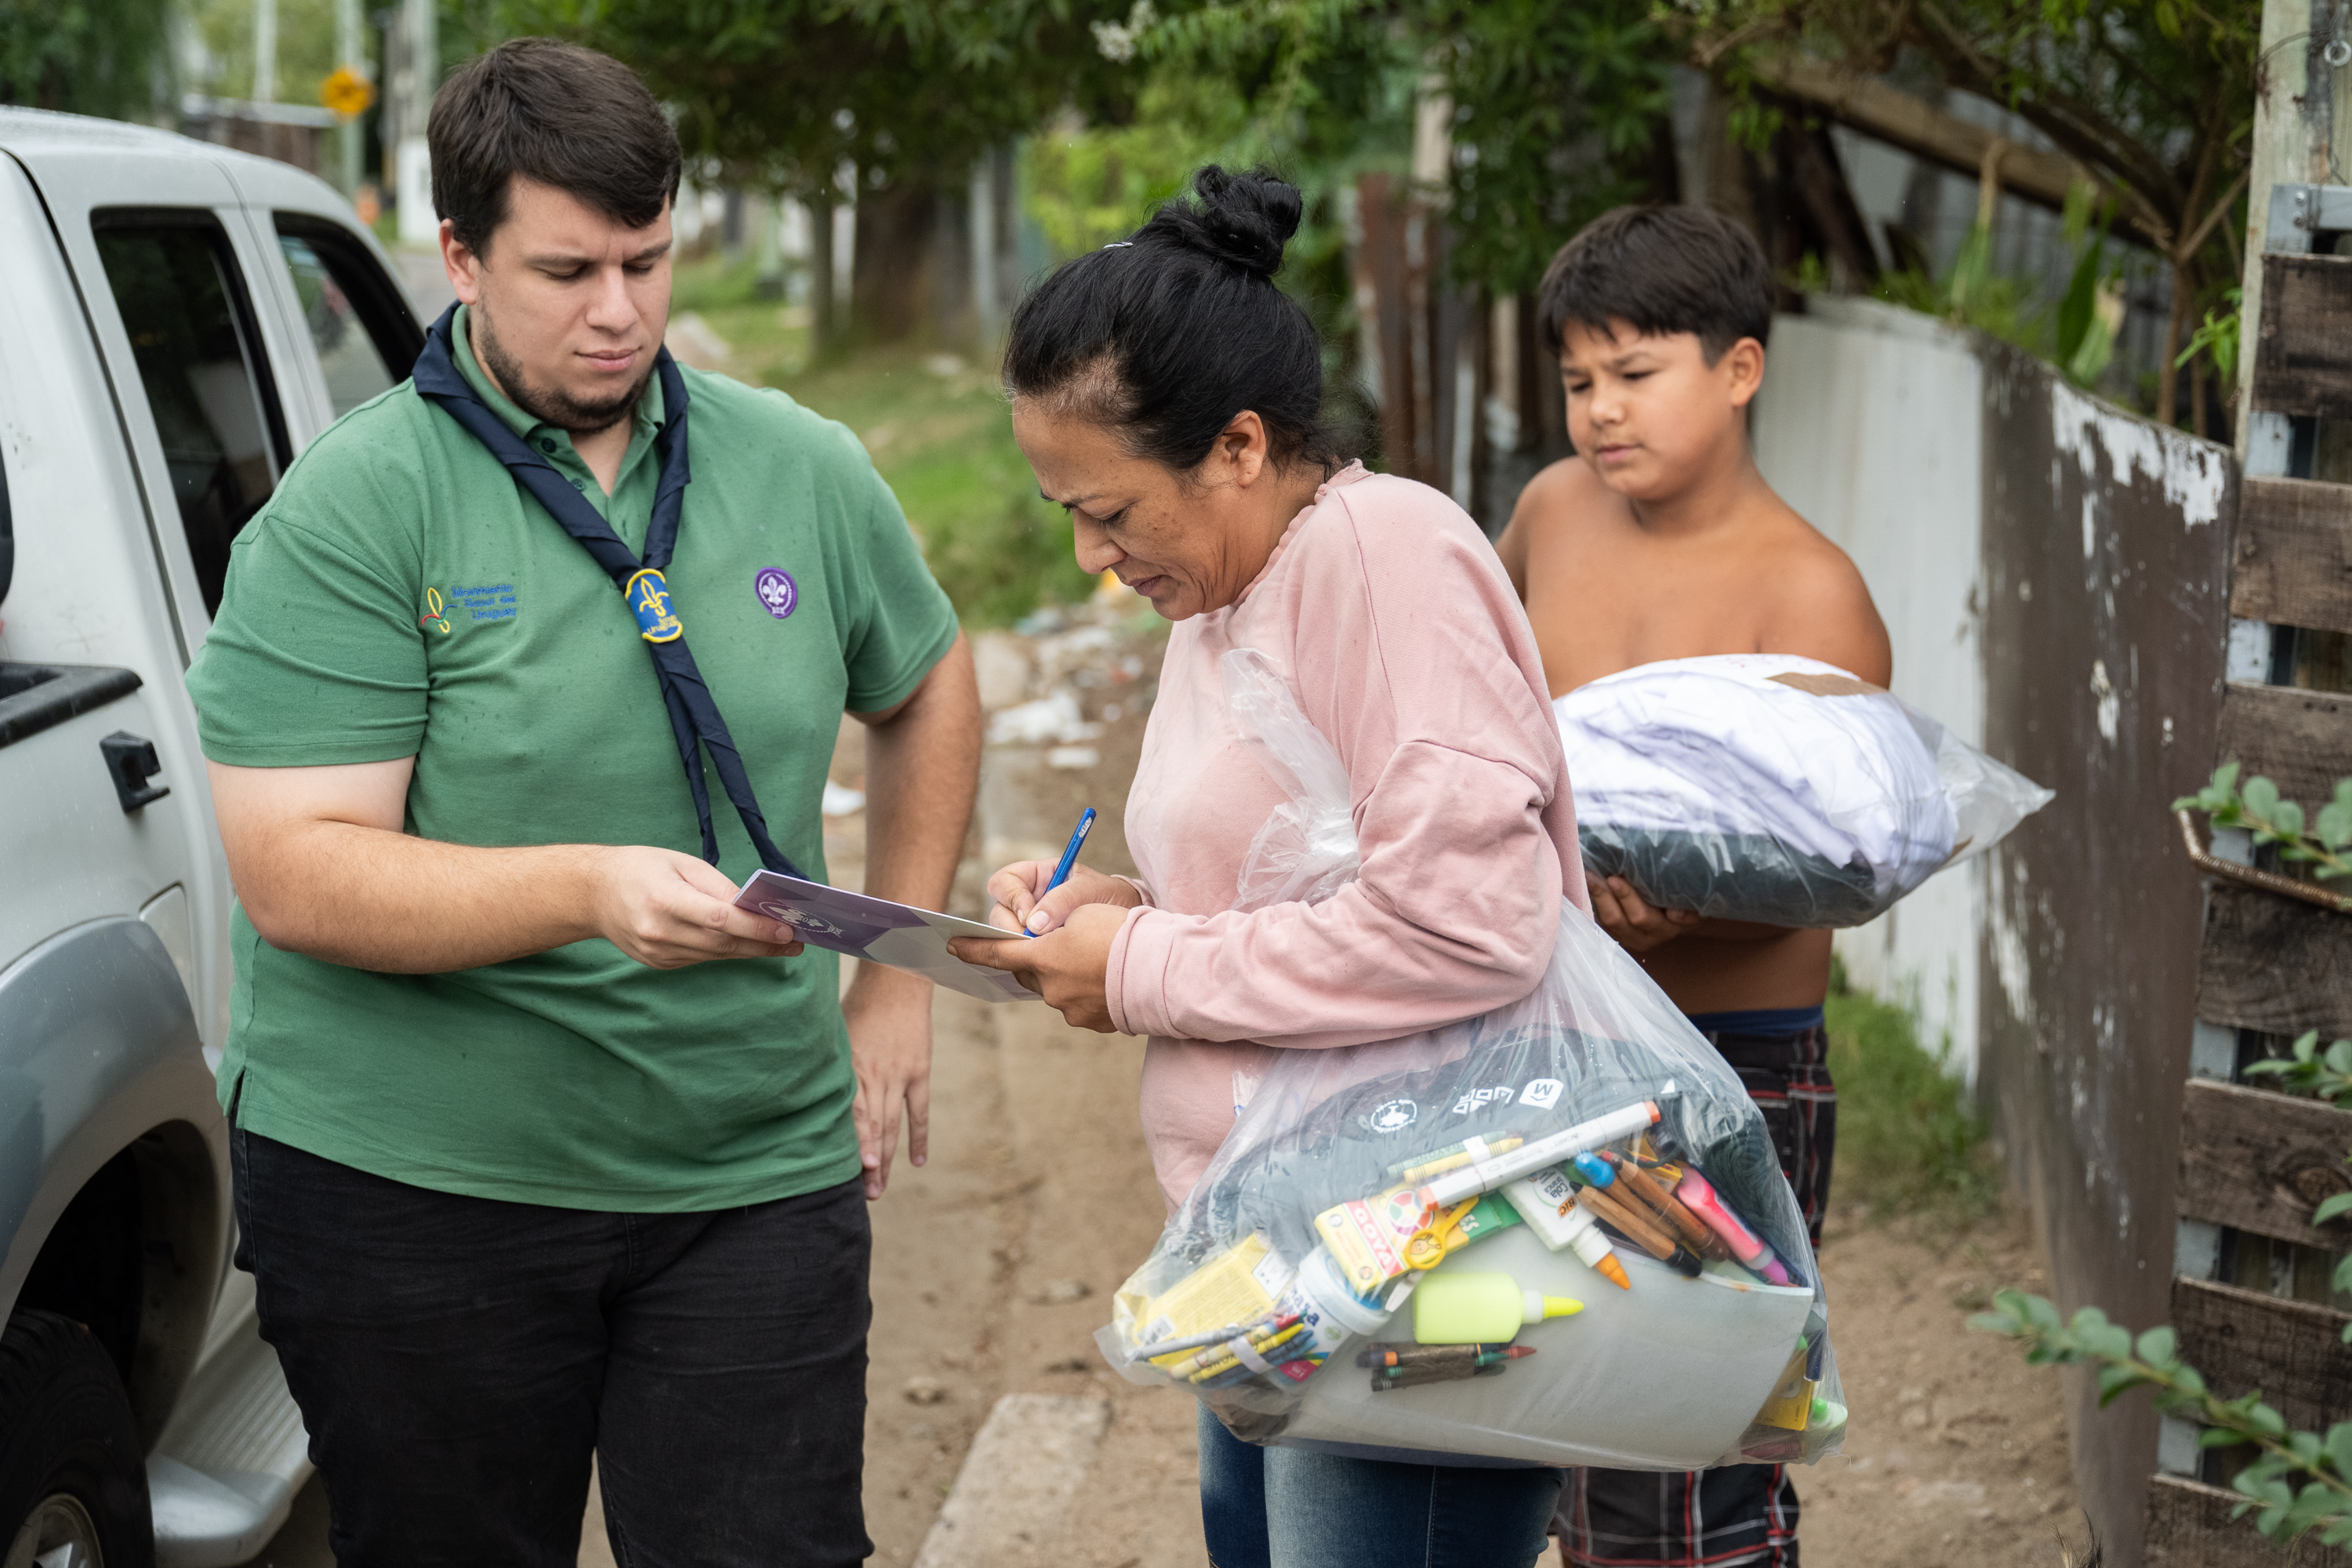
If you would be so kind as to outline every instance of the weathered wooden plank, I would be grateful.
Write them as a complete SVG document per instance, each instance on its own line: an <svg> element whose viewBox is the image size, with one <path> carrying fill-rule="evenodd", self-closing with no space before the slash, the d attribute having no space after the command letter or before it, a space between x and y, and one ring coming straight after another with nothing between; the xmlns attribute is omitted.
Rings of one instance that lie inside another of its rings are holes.
<svg viewBox="0 0 2352 1568"><path fill-rule="evenodd" d="M2291 1037L2316 1028L2327 1039L2352 1037L2352 915L2338 914L2250 887L2217 880L2210 884L2200 960L2196 1016L2209 1022Z"/></svg>
<svg viewBox="0 0 2352 1568"><path fill-rule="evenodd" d="M2308 812L2330 798L2336 780L2352 774L2352 696L2294 688L2231 682L2225 689L2219 724L2216 756L2219 762L2239 761L2246 775L2262 774L2272 778L2284 797L2303 803Z"/></svg>
<svg viewBox="0 0 2352 1568"><path fill-rule="evenodd" d="M2212 1281L2175 1279L2171 1317L2182 1358L2200 1371L2216 1394L2231 1399L2256 1388L2293 1428L2324 1432L2331 1424L2352 1417L2352 1347L2341 1342L2341 1331L2352 1315L2325 1306L2281 1299Z"/></svg>
<svg viewBox="0 0 2352 1568"><path fill-rule="evenodd" d="M2264 257L2262 321L2255 353L2252 406L2263 411L2335 417L2352 416L2352 355L2345 346L2352 341L2352 258L2274 253Z"/></svg>
<svg viewBox="0 0 2352 1568"><path fill-rule="evenodd" d="M2352 632L2352 486L2310 480L2249 477L2242 481L2232 545L2231 614L2251 619L2336 632Z"/></svg>
<svg viewBox="0 0 2352 1568"><path fill-rule="evenodd" d="M2151 1479L2144 1552L2148 1568L2323 1568L2343 1562L2341 1555L2307 1536L2284 1552L2255 1531L2251 1517L2232 1519L2232 1510L2244 1500L2242 1493L2161 1473Z"/></svg>
<svg viewBox="0 0 2352 1568"><path fill-rule="evenodd" d="M2309 1224L2313 1209L2326 1197L2352 1187L2352 1169L2344 1163L2352 1147L2352 1113L2318 1100L2194 1078L2185 1086L2179 1207L2181 1217L2204 1220L2302 1245L2331 1248L2352 1245L2352 1223L2339 1218L2322 1230Z"/></svg>

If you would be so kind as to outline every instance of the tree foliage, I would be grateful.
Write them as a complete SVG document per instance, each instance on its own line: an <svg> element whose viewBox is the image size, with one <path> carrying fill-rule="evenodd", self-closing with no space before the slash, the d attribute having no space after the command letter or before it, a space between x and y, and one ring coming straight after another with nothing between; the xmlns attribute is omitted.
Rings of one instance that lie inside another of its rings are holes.
<svg viewBox="0 0 2352 1568"><path fill-rule="evenodd" d="M0 100L56 110L127 119L144 119L153 110L169 75L168 26L172 0L0 0Z"/></svg>
<svg viewBox="0 0 2352 1568"><path fill-rule="evenodd" d="M1258 0L1139 7L1134 45L1145 61L1235 84L1266 148L1313 183L1328 183L1375 165L1402 169L1411 147L1416 98L1441 93L1452 110L1446 188L1455 235L1454 263L1458 277L1504 293L1531 289L1554 251L1581 225L1613 205L1675 196L1668 83L1682 46L1657 23L1649 0Z"/></svg>
<svg viewBox="0 0 2352 1568"><path fill-rule="evenodd" d="M2261 7L2252 0L1680 0L1679 20L1696 56L1731 80L1754 82L1778 57L1795 51L1836 60L1860 72L1884 73L1906 61L1924 61L1944 83L2004 105L2085 169L2116 205L2119 226L2164 254L2182 283L2172 323L2176 338L2200 310L2220 305L2239 278L2243 229L2239 218L2250 165Z"/></svg>
<svg viewBox="0 0 2352 1568"><path fill-rule="evenodd" d="M1126 72L1100 54L1091 25L1118 13L1113 0L511 0L506 16L512 29L567 37L625 59L679 115L679 134L690 155L715 159L737 180L805 196L822 195L843 163L854 163L869 184L943 184L961 176L977 153L1039 125L1067 104L1097 116L1121 114Z"/></svg>

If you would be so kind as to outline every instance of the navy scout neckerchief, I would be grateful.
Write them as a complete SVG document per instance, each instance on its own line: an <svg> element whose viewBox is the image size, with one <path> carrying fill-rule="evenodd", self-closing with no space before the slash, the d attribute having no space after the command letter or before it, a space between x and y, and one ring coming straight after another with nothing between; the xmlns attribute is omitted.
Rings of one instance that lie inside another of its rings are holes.
<svg viewBox="0 0 2352 1568"><path fill-rule="evenodd" d="M412 374L416 390L481 443L610 575L636 619L652 658L698 818L704 858L715 866L719 858L711 806L698 753L705 746L764 867L782 875L803 876L772 841L730 733L685 640L683 626L672 610L663 572L671 560L689 475L687 420L688 398L683 379L666 347L657 351L656 363L665 398L665 424L654 445L662 464L641 562L582 493L483 403L455 365L451 344L457 306L452 306L433 326Z"/></svg>

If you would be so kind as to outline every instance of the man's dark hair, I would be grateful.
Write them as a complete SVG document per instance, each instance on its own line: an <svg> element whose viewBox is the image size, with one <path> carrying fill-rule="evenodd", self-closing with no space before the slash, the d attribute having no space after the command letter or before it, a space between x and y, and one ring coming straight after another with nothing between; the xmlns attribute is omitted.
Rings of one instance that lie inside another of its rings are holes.
<svg viewBox="0 0 2352 1568"><path fill-rule="evenodd" d="M675 132L637 75L608 56L553 38L526 37L508 41L460 67L437 90L427 124L434 205L440 216L452 222L457 240L479 254L508 215L511 178L517 174L562 190L630 228L652 224L678 189L682 156Z"/></svg>
<svg viewBox="0 0 2352 1568"><path fill-rule="evenodd" d="M1065 263L1024 299L1013 316L1003 365L1005 385L1013 396L1046 398L1119 432L1128 450L1181 474L1199 466L1230 421L1244 409L1259 414L1277 468L1303 464L1332 472L1353 447L1349 434L1323 421L1322 344L1308 313L1272 281L1304 211L1299 190L1265 169L1239 174L1213 165L1197 171L1192 183L1199 202L1172 198L1129 237Z"/></svg>
<svg viewBox="0 0 2352 1568"><path fill-rule="evenodd" d="M1621 206L1594 220L1562 247L1547 268L1538 295L1539 326L1546 347L1557 356L1568 322L1608 334L1620 321L1643 336L1694 332L1709 365L1742 337L1767 342L1775 296L1769 270L1756 241L1743 227L1719 214L1694 206Z"/></svg>

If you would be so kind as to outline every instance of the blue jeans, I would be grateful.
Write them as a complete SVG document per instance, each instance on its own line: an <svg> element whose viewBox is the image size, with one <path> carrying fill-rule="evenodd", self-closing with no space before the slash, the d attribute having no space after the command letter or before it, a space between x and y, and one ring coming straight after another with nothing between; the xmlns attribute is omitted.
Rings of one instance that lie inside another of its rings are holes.
<svg viewBox="0 0 2352 1568"><path fill-rule="evenodd" d="M1212 1568L1525 1568L1541 1554L1563 1477L1553 1468L1485 1468L1387 1462L1249 1444L1234 1437L1204 1406L1199 1416L1202 1509Z"/></svg>

